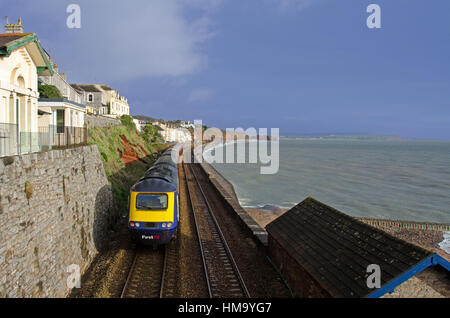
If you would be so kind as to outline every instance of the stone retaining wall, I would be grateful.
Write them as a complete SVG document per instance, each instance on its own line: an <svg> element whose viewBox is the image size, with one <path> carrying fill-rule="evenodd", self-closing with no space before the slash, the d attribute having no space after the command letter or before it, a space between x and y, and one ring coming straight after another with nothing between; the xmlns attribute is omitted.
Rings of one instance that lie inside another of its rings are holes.
<svg viewBox="0 0 450 318"><path fill-rule="evenodd" d="M121 125L121 121L119 119L106 117L104 116L96 115L92 115L86 114L85 117L85 122L88 128L93 127L109 127L114 126Z"/></svg>
<svg viewBox="0 0 450 318"><path fill-rule="evenodd" d="M118 216L115 206L111 188L107 180L97 146L86 146L76 148L10 157L0 159L0 297L65 297L70 291L67 282L71 273L66 271L71 264L79 265L81 275L87 269L97 252L105 246L110 225L114 223Z"/></svg>

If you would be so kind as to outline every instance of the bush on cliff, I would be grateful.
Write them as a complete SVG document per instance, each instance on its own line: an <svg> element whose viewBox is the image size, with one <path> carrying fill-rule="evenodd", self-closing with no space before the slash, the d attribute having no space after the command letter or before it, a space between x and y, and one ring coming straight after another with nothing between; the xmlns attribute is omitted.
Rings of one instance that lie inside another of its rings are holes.
<svg viewBox="0 0 450 318"><path fill-rule="evenodd" d="M158 131L156 127L150 124L146 124L143 129L142 134L141 134L144 139L147 143L152 143L159 142L161 138Z"/></svg>
<svg viewBox="0 0 450 318"><path fill-rule="evenodd" d="M121 122L123 126L127 127L129 130L136 131L136 126L134 122L132 117L128 115L123 115L121 118Z"/></svg>
<svg viewBox="0 0 450 318"><path fill-rule="evenodd" d="M88 143L97 145L109 182L111 183L115 199L119 209L125 215L127 212L127 204L129 189L149 168L153 163L157 157L157 153L167 146L159 144L147 142L139 135L135 129L131 129L130 124L110 127L93 127L89 128L89 134ZM135 155L137 160L126 164L122 160L125 153L130 152ZM126 118L125 122L129 123Z"/></svg>

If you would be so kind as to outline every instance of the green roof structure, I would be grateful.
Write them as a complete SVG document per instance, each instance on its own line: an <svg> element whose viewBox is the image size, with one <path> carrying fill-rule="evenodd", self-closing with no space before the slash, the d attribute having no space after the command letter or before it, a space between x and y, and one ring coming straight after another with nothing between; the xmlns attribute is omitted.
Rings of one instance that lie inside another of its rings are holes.
<svg viewBox="0 0 450 318"><path fill-rule="evenodd" d="M5 33L0 35L0 56L10 56L12 52L20 48L25 47L29 48L34 47L30 50L30 54L33 60L36 65L38 74L43 75L53 75L54 73L51 63L47 54L40 43L36 34L32 33Z"/></svg>

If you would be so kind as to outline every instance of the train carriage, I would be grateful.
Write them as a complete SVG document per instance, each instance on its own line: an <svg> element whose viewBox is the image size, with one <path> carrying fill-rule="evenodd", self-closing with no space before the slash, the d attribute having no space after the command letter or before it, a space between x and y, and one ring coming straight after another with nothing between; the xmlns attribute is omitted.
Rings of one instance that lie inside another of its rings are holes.
<svg viewBox="0 0 450 318"><path fill-rule="evenodd" d="M128 228L130 229L133 239L139 242L155 245L161 245L169 243L176 233L178 227L179 217L179 212L178 195L179 191L178 170L177 162L182 150L182 146L178 145L166 151L144 175L130 190L129 203L129 215Z"/></svg>

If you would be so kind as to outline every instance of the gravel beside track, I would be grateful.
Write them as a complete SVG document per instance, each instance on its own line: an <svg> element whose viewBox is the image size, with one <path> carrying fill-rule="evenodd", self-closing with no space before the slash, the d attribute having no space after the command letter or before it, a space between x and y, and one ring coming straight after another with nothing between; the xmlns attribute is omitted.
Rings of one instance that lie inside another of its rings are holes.
<svg viewBox="0 0 450 318"><path fill-rule="evenodd" d="M149 248L139 247L137 251L126 282L121 295L121 298L156 298L160 297L162 291L163 285L162 283L164 275L166 262L165 259L165 247L160 247L155 250Z"/></svg>
<svg viewBox="0 0 450 318"><path fill-rule="evenodd" d="M137 247L131 242L126 223L127 219L123 218L116 231L110 231L110 246L104 251L100 252L82 279L82 288L73 290L70 297L91 298L116 298L120 297L130 272L136 253L144 254L142 263L147 266L139 265L142 269L138 279L130 279L131 292L125 292L124 297L150 297L205 298L210 296L199 244L194 218L183 167L180 165L179 171L180 193L180 222L176 237L167 247L166 270L163 275L164 260L152 260L148 259L154 252L150 246ZM193 167L215 212L215 216L222 230L249 294L253 297L290 297L289 291L267 259L265 251L255 240L223 203L220 197L209 184L205 174L200 166L194 165ZM219 237L215 234L202 233L215 244ZM234 284L240 280L232 277L223 278ZM219 249L219 258L227 255L226 251ZM221 284L222 276L217 275L217 284ZM228 297L239 297L235 294L222 295ZM140 288L149 289L144 292ZM214 257L212 263L217 263ZM161 282L164 283L161 291ZM145 285L156 286L151 288Z"/></svg>
<svg viewBox="0 0 450 318"><path fill-rule="evenodd" d="M244 298L250 296L231 252L220 228L214 216L216 207L212 207L209 202L209 198L204 193L203 186L197 178L191 165L184 165L184 170L190 198L196 224L199 241L199 245L202 253L205 273L210 297L217 298Z"/></svg>
<svg viewBox="0 0 450 318"><path fill-rule="evenodd" d="M222 199L211 184L208 177L199 164L191 164L192 168L200 183L202 184L205 194L214 210L214 214L233 255L250 295L257 298L262 297L291 297L289 290L283 283L281 278L267 259L266 252L263 246L259 244L246 228L243 228L242 224L235 214L225 205Z"/></svg>

